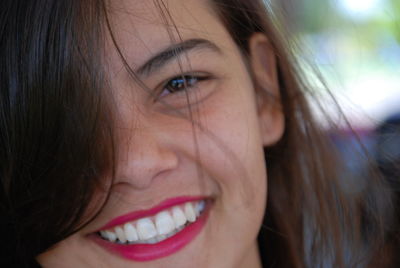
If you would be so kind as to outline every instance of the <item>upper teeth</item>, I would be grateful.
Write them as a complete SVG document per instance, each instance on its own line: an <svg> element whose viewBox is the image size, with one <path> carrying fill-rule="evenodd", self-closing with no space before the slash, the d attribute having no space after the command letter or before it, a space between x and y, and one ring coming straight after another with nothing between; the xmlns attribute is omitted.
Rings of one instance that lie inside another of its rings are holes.
<svg viewBox="0 0 400 268"><path fill-rule="evenodd" d="M100 234L103 238L112 242L127 243L156 243L165 239L173 235L185 227L183 226L188 222L194 222L196 219L204 209L205 205L205 200L193 202L188 202L182 205L172 207L171 209L164 210L158 213L153 217L148 217L139 219L133 222L129 222L115 227L111 229L100 231Z"/></svg>

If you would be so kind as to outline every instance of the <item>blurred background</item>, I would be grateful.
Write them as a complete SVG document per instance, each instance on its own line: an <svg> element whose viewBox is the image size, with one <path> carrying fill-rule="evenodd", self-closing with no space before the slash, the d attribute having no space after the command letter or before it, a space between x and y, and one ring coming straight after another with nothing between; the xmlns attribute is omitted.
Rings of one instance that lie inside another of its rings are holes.
<svg viewBox="0 0 400 268"><path fill-rule="evenodd" d="M374 126L391 115L400 111L400 0L272 0L274 5L279 5L285 15L285 22L306 47L299 49L305 55L298 55L308 61L312 61L322 74L332 92L339 102L347 117L356 128L369 128Z"/></svg>
<svg viewBox="0 0 400 268"><path fill-rule="evenodd" d="M323 107L340 125L340 131L331 132L332 139L340 150L344 160L355 177L362 177L369 163L367 158L371 156L376 160L385 174L392 178L400 175L393 170L394 165L400 166L400 0L265 0L282 12L285 24L300 42L300 46L298 50L299 58L304 61L304 67L309 69L308 62L319 71L353 129L348 126L333 102L326 93L322 86L316 86L315 92L324 103ZM315 80L315 85L319 83L317 77L310 71L310 77ZM319 118L324 125L323 115ZM359 139L363 142L360 147Z"/></svg>

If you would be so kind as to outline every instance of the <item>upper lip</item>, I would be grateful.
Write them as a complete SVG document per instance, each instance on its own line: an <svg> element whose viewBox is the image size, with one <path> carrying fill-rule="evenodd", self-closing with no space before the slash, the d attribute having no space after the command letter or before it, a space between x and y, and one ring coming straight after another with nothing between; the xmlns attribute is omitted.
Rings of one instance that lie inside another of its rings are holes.
<svg viewBox="0 0 400 268"><path fill-rule="evenodd" d="M117 217L111 220L99 229L97 231L109 229L115 226L141 218L152 216L161 211L180 204L192 201L196 201L206 199L208 198L205 196L181 196L167 199L161 202L157 205L148 209L144 210L139 210L128 213Z"/></svg>

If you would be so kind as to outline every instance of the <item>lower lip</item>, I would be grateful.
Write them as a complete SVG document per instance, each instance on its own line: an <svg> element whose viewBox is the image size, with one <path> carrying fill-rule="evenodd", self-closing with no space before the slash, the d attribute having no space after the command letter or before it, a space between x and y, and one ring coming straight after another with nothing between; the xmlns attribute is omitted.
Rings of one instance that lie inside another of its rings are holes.
<svg viewBox="0 0 400 268"><path fill-rule="evenodd" d="M196 238L205 225L208 217L210 207L208 203L203 212L196 221L187 226L182 230L173 236L155 244L141 244L123 245L114 243L104 240L97 235L93 236L94 241L107 250L117 254L127 259L140 262L155 260L175 253L184 247Z"/></svg>

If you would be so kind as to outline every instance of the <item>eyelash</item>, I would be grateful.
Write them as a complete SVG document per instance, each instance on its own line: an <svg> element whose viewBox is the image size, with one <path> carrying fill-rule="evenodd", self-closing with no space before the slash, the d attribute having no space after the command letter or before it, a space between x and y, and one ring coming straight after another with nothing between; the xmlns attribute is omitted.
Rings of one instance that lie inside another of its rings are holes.
<svg viewBox="0 0 400 268"><path fill-rule="evenodd" d="M178 94L183 93L185 89L191 89L196 87L199 82L205 81L210 79L210 76L205 75L189 74L183 74L168 80L167 82L163 84L161 91L158 97L161 98L170 94Z"/></svg>

